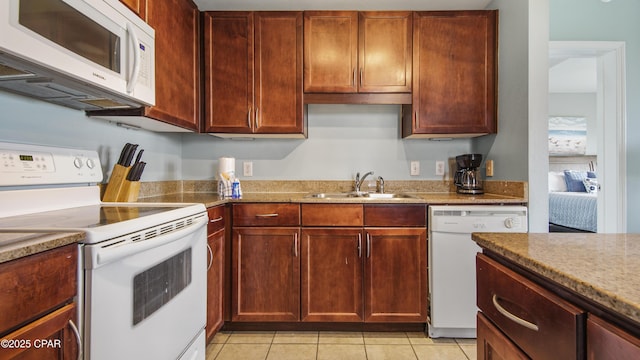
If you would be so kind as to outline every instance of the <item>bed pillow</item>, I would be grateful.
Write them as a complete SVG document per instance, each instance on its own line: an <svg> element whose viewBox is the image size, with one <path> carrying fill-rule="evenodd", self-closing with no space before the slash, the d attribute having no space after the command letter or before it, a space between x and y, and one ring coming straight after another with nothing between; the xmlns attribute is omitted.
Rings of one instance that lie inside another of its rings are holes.
<svg viewBox="0 0 640 360"><path fill-rule="evenodd" d="M596 178L592 178L588 177L584 179L583 183L587 193L592 194L593 194L597 193L598 189L598 183Z"/></svg>
<svg viewBox="0 0 640 360"><path fill-rule="evenodd" d="M567 190L564 173L560 172L549 172L548 177L549 187L549 191L552 192L566 192Z"/></svg>
<svg viewBox="0 0 640 360"><path fill-rule="evenodd" d="M586 189L584 185L584 181L587 177L586 172L577 171L571 170L565 170L564 172L566 185L567 187L567 191L572 192L586 192Z"/></svg>

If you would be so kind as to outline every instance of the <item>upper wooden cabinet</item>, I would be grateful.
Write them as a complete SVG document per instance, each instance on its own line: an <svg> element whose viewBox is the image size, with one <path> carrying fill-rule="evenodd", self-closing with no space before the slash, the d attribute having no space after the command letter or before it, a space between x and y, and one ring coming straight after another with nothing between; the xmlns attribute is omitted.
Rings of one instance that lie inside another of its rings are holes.
<svg viewBox="0 0 640 360"><path fill-rule="evenodd" d="M498 14L496 10L479 11L415 12L413 22L414 26L413 41L413 96L412 105L403 106L403 137L438 137L477 136L497 132L497 38Z"/></svg>
<svg viewBox="0 0 640 360"><path fill-rule="evenodd" d="M412 13L408 11L377 12L313 11L304 11L304 93L410 93L412 88Z"/></svg>
<svg viewBox="0 0 640 360"><path fill-rule="evenodd" d="M206 12L204 16L205 96L205 121L204 131L223 136L241 136L263 134L282 134L288 137L306 137L306 121L302 96L302 12Z"/></svg>
<svg viewBox="0 0 640 360"><path fill-rule="evenodd" d="M145 1L141 0L120 0L135 12L155 30L155 81L156 101L155 106L132 109L87 111L88 115L155 131L177 132L182 131L199 131L201 114L200 107L200 12L194 3L190 0Z"/></svg>

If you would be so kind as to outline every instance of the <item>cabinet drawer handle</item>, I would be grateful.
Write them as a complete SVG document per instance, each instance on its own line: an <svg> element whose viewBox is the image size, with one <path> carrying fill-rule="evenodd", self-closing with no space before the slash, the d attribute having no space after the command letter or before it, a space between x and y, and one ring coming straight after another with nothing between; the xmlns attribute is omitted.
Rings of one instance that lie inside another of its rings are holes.
<svg viewBox="0 0 640 360"><path fill-rule="evenodd" d="M360 68L360 85L362 88L363 84L363 68Z"/></svg>
<svg viewBox="0 0 640 360"><path fill-rule="evenodd" d="M353 73L352 86L356 86L356 68L353 68Z"/></svg>
<svg viewBox="0 0 640 360"><path fill-rule="evenodd" d="M223 219L222 215L221 217L219 217L215 219L211 219L210 222L211 223L215 223L223 220Z"/></svg>
<svg viewBox="0 0 640 360"><path fill-rule="evenodd" d="M248 110L247 122L248 128L251 128L251 113L252 111L250 107Z"/></svg>
<svg viewBox="0 0 640 360"><path fill-rule="evenodd" d="M78 360L82 359L82 343L80 335L77 327L73 321L69 319L68 323L76 339L77 344L78 348L78 353L77 358Z"/></svg>
<svg viewBox="0 0 640 360"><path fill-rule="evenodd" d="M296 232L294 235L294 257L298 257L298 235Z"/></svg>
<svg viewBox="0 0 640 360"><path fill-rule="evenodd" d="M539 330L538 326L535 324L525 320L511 313L501 306L498 301L498 297L495 293L492 298L492 301L496 309L503 315L512 321L525 327L530 330L537 331Z"/></svg>
<svg viewBox="0 0 640 360"><path fill-rule="evenodd" d="M255 117L254 121L255 125L254 131L255 130L259 128L259 108L256 108L255 113Z"/></svg>
<svg viewBox="0 0 640 360"><path fill-rule="evenodd" d="M265 218L276 217L280 215L277 213L271 213L267 214L256 214L255 217Z"/></svg>
<svg viewBox="0 0 640 360"><path fill-rule="evenodd" d="M362 234L358 234L358 243L357 247L358 253L358 257L361 258L362 256Z"/></svg>
<svg viewBox="0 0 640 360"><path fill-rule="evenodd" d="M213 263L213 252L211 247L208 243L207 245L207 249L210 257L209 262L207 267L207 271L210 270Z"/></svg>

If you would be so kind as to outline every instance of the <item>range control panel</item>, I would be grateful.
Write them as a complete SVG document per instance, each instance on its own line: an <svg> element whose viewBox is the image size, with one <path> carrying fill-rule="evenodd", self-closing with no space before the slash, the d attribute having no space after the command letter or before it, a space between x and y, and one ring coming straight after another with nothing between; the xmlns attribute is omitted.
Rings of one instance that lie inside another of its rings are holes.
<svg viewBox="0 0 640 360"><path fill-rule="evenodd" d="M97 151L12 143L0 142L0 186L18 186L60 184L97 183L102 181L103 175Z"/></svg>

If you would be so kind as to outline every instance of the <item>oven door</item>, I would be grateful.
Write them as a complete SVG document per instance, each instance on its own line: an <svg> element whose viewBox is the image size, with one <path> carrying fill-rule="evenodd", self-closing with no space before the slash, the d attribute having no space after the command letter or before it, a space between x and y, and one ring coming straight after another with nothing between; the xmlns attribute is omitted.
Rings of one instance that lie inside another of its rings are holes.
<svg viewBox="0 0 640 360"><path fill-rule="evenodd" d="M135 242L112 240L96 244L84 246L84 351L86 359L178 359L190 345L205 346L193 342L204 329L206 316L206 225L207 219L206 214L196 219L192 224L149 239ZM196 357L204 360L204 352ZM150 231L146 228L141 233Z"/></svg>

